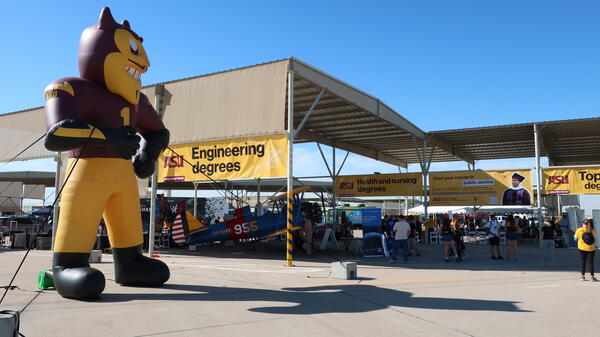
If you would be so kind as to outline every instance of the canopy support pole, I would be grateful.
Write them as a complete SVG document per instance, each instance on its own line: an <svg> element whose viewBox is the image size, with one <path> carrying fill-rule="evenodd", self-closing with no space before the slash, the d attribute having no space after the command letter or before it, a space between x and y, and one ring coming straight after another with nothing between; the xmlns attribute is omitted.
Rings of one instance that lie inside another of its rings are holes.
<svg viewBox="0 0 600 337"><path fill-rule="evenodd" d="M298 136L299 132L301 131L305 124L308 120L310 116L313 112L318 103L324 94L325 94L326 90L325 88L322 88L319 94L312 104L308 111L305 115L301 122L293 134L294 138Z"/></svg>
<svg viewBox="0 0 600 337"><path fill-rule="evenodd" d="M408 214L409 206L409 196L407 196L409 195L405 196L405 210L404 214ZM408 173L408 165L405 169L406 173Z"/></svg>
<svg viewBox="0 0 600 337"><path fill-rule="evenodd" d="M294 82L294 72L288 71L288 107L287 125L288 147L287 187L287 219L286 242L286 267L293 267L293 235L292 231L293 223L293 201L292 197L293 185L293 158L294 128Z"/></svg>
<svg viewBox="0 0 600 337"><path fill-rule="evenodd" d="M332 186L335 186L336 168L336 148L332 146L332 174L333 172L332 179ZM334 223L338 223L337 208L337 195L335 187L332 192L333 194L333 205Z"/></svg>
<svg viewBox="0 0 600 337"><path fill-rule="evenodd" d="M261 199L261 178L257 178L257 202L255 206L256 212L255 210L256 216L260 216L262 215L262 211L261 206L262 208Z"/></svg>
<svg viewBox="0 0 600 337"><path fill-rule="evenodd" d="M156 161L154 164L154 171L151 178L150 213L149 225L148 234L148 254L151 258L154 253L154 238L156 223L156 203L157 185L158 165ZM164 86L160 84L155 86L155 94L154 107L161 119L162 119L163 115L164 91Z"/></svg>
<svg viewBox="0 0 600 337"><path fill-rule="evenodd" d="M342 163L337 171L335 175L338 176L340 173L342 169L343 168L347 158L348 158L350 152L348 151L347 151L345 156L342 162Z"/></svg>
<svg viewBox="0 0 600 337"><path fill-rule="evenodd" d="M317 143L317 145L324 163L329 173L329 176L333 178L333 173L329 166L329 165L320 145L320 143Z"/></svg>
<svg viewBox="0 0 600 337"><path fill-rule="evenodd" d="M62 162L61 153L56 151L56 155L55 159L56 163L55 184L55 198L58 199L58 194L60 190L60 174ZM59 209L59 200L56 200L53 210L52 227L52 243L51 247L54 249L55 238L58 225Z"/></svg>
<svg viewBox="0 0 600 337"><path fill-rule="evenodd" d="M197 218L197 197L198 185L198 181L194 180L193 182L194 188L194 214L193 212L194 218L198 219Z"/></svg>
<svg viewBox="0 0 600 337"><path fill-rule="evenodd" d="M413 136L413 142L415 146L420 163L423 179L423 197L424 215L424 219L428 219L428 208L429 204L428 195L428 176L435 147L433 145L427 155L427 139L423 139L422 149L421 154L415 136Z"/></svg>
<svg viewBox="0 0 600 337"><path fill-rule="evenodd" d="M539 133L539 129L538 125L534 123L533 125L534 135L535 154L536 162L535 171L537 183L536 186L537 199L536 197L536 205L538 216L539 245L541 249L543 246L542 239L541 241L542 235L541 228L543 224L543 218L541 200L542 200L541 187L541 181L540 154Z"/></svg>

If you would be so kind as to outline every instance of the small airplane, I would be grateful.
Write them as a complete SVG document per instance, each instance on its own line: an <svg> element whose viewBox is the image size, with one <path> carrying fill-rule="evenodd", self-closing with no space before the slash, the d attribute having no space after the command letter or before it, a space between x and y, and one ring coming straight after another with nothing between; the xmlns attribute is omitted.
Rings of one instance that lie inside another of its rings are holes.
<svg viewBox="0 0 600 337"><path fill-rule="evenodd" d="M272 210L260 216L255 216L252 214L249 206L236 209L234 214L234 218L230 220L207 225L195 218L193 214L187 210L183 210L176 216L172 228L172 237L175 242L179 244L193 244L208 243L218 241L234 240L269 237L284 234L287 226L287 194L283 193L272 199L273 203ZM292 191L293 197L293 231L299 230L303 227L304 223L301 206L303 198L304 192L308 191L311 187L302 187Z"/></svg>

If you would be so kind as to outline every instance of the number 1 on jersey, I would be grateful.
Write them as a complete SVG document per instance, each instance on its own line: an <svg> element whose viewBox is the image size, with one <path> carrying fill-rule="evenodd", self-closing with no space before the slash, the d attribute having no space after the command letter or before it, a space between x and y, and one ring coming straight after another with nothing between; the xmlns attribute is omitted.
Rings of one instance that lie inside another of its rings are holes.
<svg viewBox="0 0 600 337"><path fill-rule="evenodd" d="M128 107L124 107L120 112L121 116L123 119L123 126L129 126L130 124L130 110Z"/></svg>

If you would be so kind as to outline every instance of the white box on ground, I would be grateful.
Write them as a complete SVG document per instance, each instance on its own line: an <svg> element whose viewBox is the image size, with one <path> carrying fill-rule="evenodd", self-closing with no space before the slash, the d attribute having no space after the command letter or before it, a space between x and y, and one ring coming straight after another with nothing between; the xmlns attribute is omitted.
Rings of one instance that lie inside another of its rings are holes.
<svg viewBox="0 0 600 337"><path fill-rule="evenodd" d="M354 262L332 262L331 265L331 276L332 278L349 280L357 278L357 264Z"/></svg>
<svg viewBox="0 0 600 337"><path fill-rule="evenodd" d="M89 262L92 263L101 263L102 259L102 251L100 250L92 250L90 254Z"/></svg>

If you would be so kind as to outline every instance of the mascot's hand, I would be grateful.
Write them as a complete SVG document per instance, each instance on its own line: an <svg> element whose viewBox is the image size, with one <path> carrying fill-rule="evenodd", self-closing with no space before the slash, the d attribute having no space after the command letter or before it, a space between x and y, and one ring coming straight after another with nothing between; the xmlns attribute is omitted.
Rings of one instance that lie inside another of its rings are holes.
<svg viewBox="0 0 600 337"><path fill-rule="evenodd" d="M143 151L134 157L133 165L136 176L141 179L147 178L151 176L154 172L155 168L155 160L149 155Z"/></svg>
<svg viewBox="0 0 600 337"><path fill-rule="evenodd" d="M141 137L137 135L134 127L130 126L123 126L116 128L108 128L102 127L100 129L106 138L106 143L108 147L119 155L122 159L131 159L131 157L135 155L140 146Z"/></svg>
<svg viewBox="0 0 600 337"><path fill-rule="evenodd" d="M133 164L136 175L142 179L149 177L154 173L155 167L155 163L160 154L169 142L169 132L166 128L142 134L141 150L134 160Z"/></svg>

